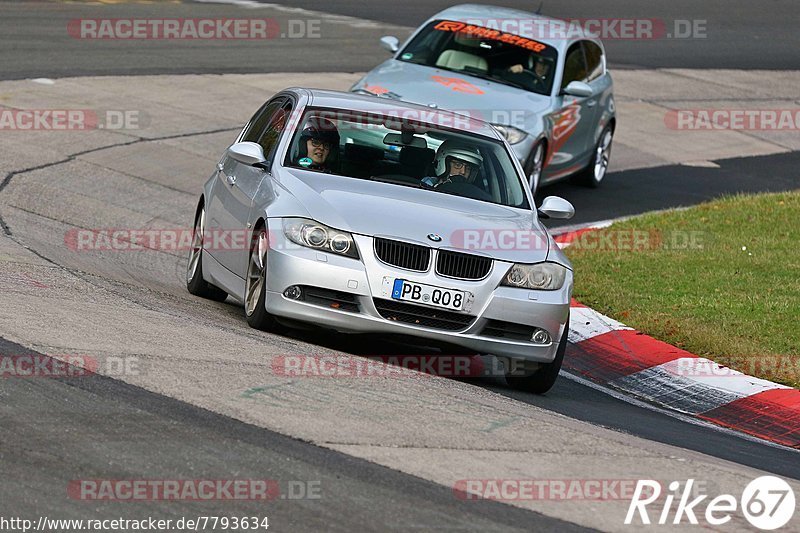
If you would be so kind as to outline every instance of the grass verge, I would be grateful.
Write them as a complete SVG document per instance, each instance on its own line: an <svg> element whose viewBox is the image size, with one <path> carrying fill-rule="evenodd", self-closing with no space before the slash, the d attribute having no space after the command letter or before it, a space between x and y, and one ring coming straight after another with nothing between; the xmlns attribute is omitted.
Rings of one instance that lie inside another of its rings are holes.
<svg viewBox="0 0 800 533"><path fill-rule="evenodd" d="M690 208L646 215L615 224L609 228L581 235L566 251L575 266L576 278L574 295L579 301L640 331L693 353L746 373L800 388L800 209L800 191L786 193L731 196Z"/></svg>

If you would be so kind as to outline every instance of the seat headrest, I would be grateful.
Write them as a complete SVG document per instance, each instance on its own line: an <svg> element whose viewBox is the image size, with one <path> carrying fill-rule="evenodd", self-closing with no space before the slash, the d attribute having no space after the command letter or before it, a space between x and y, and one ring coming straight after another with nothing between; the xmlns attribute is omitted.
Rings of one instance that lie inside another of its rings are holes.
<svg viewBox="0 0 800 533"><path fill-rule="evenodd" d="M383 158L383 151L379 148L357 144L349 143L345 145L345 156L348 160L355 161L375 161Z"/></svg>
<svg viewBox="0 0 800 533"><path fill-rule="evenodd" d="M436 62L436 66L456 70L464 70L466 66L488 72L488 63L484 58L470 53L449 49L441 53Z"/></svg>
<svg viewBox="0 0 800 533"><path fill-rule="evenodd" d="M466 47L473 48L479 48L480 46L481 38L473 36L470 34L464 32L460 32L455 34L454 41L458 44Z"/></svg>
<svg viewBox="0 0 800 533"><path fill-rule="evenodd" d="M424 176L428 169L432 164L436 152L430 148L425 148L410 146L405 146L401 149L399 160L400 164L408 170L412 176L420 178Z"/></svg>

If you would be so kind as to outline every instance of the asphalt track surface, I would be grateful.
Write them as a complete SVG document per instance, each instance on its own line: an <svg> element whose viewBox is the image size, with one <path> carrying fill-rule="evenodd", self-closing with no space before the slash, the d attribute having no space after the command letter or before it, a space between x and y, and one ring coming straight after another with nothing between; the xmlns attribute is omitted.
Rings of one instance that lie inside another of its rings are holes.
<svg viewBox="0 0 800 533"><path fill-rule="evenodd" d="M547 221L547 225L553 228L639 214L651 211L679 207L686 207L727 195L742 193L775 192L794 190L800 187L800 181L797 170L800 166L800 151L766 156L728 159L715 162L720 168L673 165L642 169L633 169L609 174L600 189L578 187L566 181L542 188L537 195L537 201L548 195L562 196L572 202L576 209L575 217L567 221Z"/></svg>
<svg viewBox="0 0 800 533"><path fill-rule="evenodd" d="M319 20L319 32L307 31L316 38L202 42L138 41L133 48L128 41L78 40L67 33L67 23L78 18L259 17L258 10L241 11L238 7L223 4L123 3L109 5L53 2L0 2L0 79L74 76L212 73L367 71L388 56L378 45L378 39L385 31L336 23L334 15L351 16L399 26L394 33L402 38L434 12L457 2L415 0L398 2L349 0L322 3L312 0L275 3L312 10L319 14L297 13L294 18ZM655 18L672 27L675 20L706 20L706 37L693 39L609 40L606 44L611 68L665 68L800 69L800 35L796 30L797 8L795 0L772 0L768 5L744 0L641 2L634 0L613 0L600 3L581 0L544 2L543 14L567 18ZM538 8L539 2L502 2L501 4L531 10Z"/></svg>
<svg viewBox="0 0 800 533"><path fill-rule="evenodd" d="M222 478L237 470L242 478L321 479L336 497L323 500L277 501L266 511L272 521L300 530L405 530L411 525L424 530L444 526L469 530L579 530L574 526L536 513L493 502L459 504L449 488L247 424L108 378L94 376L76 380L0 380L0 419L4 430L0 432L0 478L26 480L18 486L0 483L0 501L13 505L15 515L39 515L44 507L63 518L81 515L83 502L69 502L62 497L65 483L90 469L100 478L148 477L147 471L178 478ZM340 46L355 53L319 49L314 53L288 45L276 52L237 55L236 67L223 51L191 47L175 52L151 42L152 50L121 65L118 49L70 49L78 43L60 38L41 40L42 32L54 36L67 18L35 16L39 8L52 15L52 4L3 4L1 42L2 78L103 74L332 70L366 70L384 55L345 39ZM697 203L726 193L797 189L796 170L800 155L791 153L764 157L720 161L718 169L675 166L612 173L601 190L580 189L566 183L549 187L544 193L564 195L576 205L578 216L571 224ZM728 65L731 41L690 43L692 54L681 49L686 43L669 43L656 54L644 54L629 43L616 43L619 64L643 66L798 68L798 37L780 10L790 10L790 2L777 2L767 10L746 2L670 3L668 7L640 7L634 2L613 2L603 6L604 13L582 13L580 2L559 2L562 12L544 12L562 16L634 16L717 19L731 38L742 31L754 45ZM800 480L798 453L696 425L609 396L563 377L549 395L541 397L511 391L497 380L478 380L475 384L491 392L592 424L702 453ZM374 354L374 339L292 330L287 337L356 354ZM97 516L148 514L180 515L184 508L150 503L137 505L101 504ZM392 5L391 24L414 25L439 4L409 2ZM342 14L380 20L388 19L386 4L343 3L324 8ZM184 14L185 6L102 6L124 16L172 9ZM0 353L18 353L22 348L0 339ZM225 511L264 512L249 503ZM80 6L88 17L97 12L98 6ZM200 6L205 16L225 8ZM186 506L186 515L202 510L215 509ZM396 344L396 353L409 353L407 345ZM321 9L312 3L292 5ZM231 305L230 314L242 312ZM36 250L47 257L48 249Z"/></svg>
<svg viewBox="0 0 800 533"><path fill-rule="evenodd" d="M666 68L796 69L800 67L800 37L785 17L797 17L797 3L792 0L775 0L765 3L742 0L676 0L667 2L631 0L611 0L600 2L589 0L505 0L482 2L463 2L443 0L372 1L346 0L328 3L323 8L313 0L278 0L272 3L318 10L415 27L435 13L450 6L465 3L482 3L535 12L540 8L543 15L564 19L628 19L643 18L661 20L669 30L676 20L705 20L705 38L690 39L619 40L605 42L612 67Z"/></svg>
<svg viewBox="0 0 800 533"><path fill-rule="evenodd" d="M268 516L270 524L284 531L394 531L448 529L463 531L528 531L533 523L538 531L590 531L573 524L488 500L468 501L454 498L452 489L340 453L328 450L250 425L103 376L91 375L76 379L0 380L0 419L6 429L0 435L1 513L29 518L40 516L46 510L50 517L85 519L88 507L98 506L93 518L141 517L170 518L220 515L224 506L224 516ZM92 502L63 498L69 482L84 475L88 466L97 479L269 479L278 483L281 495L267 501L220 502ZM0 353L31 353L24 348L0 339ZM323 488L327 497L313 497L312 492Z"/></svg>
<svg viewBox="0 0 800 533"><path fill-rule="evenodd" d="M504 380L497 378L482 378L470 380L471 383L511 398L576 419L667 444L689 449L781 475L800 479L800 463L797 452L786 448L765 445L758 441L740 438L730 433L723 433L706 425L695 425L663 413L629 403L566 377L563 374L551 391L542 396L512 390L505 386ZM387 346L386 339L367 336L362 338L326 332L307 332L293 331L288 335L322 346L358 355L368 356L374 353L374 345L381 343L387 355L399 355L413 353L416 347L403 343L401 339ZM431 348L419 349L420 354L431 353Z"/></svg>

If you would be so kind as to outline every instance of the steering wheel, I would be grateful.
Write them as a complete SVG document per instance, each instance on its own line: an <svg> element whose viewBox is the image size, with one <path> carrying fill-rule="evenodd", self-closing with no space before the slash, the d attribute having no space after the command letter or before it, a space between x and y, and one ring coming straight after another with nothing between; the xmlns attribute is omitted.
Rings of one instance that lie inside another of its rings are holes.
<svg viewBox="0 0 800 533"><path fill-rule="evenodd" d="M517 73L517 75L526 77L530 79L530 83L532 87L537 87L542 90L546 89L546 83L544 79L540 76L533 70L524 69L521 73Z"/></svg>
<svg viewBox="0 0 800 533"><path fill-rule="evenodd" d="M491 195L482 189L471 183L467 182L463 176L452 176L450 182L441 184L438 189L444 192L452 193L456 195L484 201L492 201Z"/></svg>

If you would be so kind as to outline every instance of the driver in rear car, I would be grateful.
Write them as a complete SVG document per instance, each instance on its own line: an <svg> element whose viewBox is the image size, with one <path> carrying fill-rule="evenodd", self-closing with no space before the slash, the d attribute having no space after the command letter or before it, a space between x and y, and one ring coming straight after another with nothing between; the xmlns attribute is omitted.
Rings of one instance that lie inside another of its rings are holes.
<svg viewBox="0 0 800 533"><path fill-rule="evenodd" d="M447 183L465 183L474 184L477 180L483 159L478 149L461 144L457 144L447 140L439 148L434 161L435 165L436 176L423 178L422 183L428 186L435 188Z"/></svg>
<svg viewBox="0 0 800 533"><path fill-rule="evenodd" d="M529 55L525 61L526 65L519 63L509 66L505 71L506 73L514 75L517 74L521 74L527 71L535 75L540 80L543 82L547 82L550 66L541 56ZM513 80L515 77L511 76Z"/></svg>

